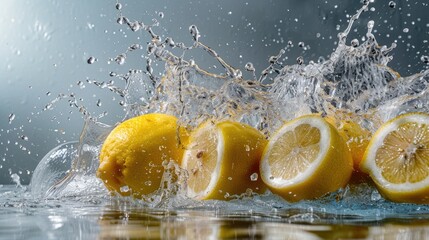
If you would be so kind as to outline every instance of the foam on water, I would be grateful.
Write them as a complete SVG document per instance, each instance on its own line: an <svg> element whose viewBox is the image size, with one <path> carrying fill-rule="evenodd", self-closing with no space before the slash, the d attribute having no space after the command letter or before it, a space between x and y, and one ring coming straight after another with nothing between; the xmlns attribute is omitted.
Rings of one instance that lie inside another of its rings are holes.
<svg viewBox="0 0 429 240"><path fill-rule="evenodd" d="M414 111L428 112L428 94L429 70L407 77L402 77L387 65L392 58L389 54L396 46L380 46L372 33L374 22L368 22L366 40L360 44L356 39L351 40L351 45L345 43L355 20L368 9L369 1L365 1L363 7L352 17L346 30L338 34L338 46L328 59L306 63L304 58L298 56L296 65L283 66L281 62L285 52L284 48L269 59L269 65L258 77L252 63L247 63L244 69L252 73L254 80L244 80L242 72L226 63L215 51L200 41L201 34L196 25L188 27L193 42L191 46L176 42L170 37L162 38L153 31L160 24L155 20L151 24L130 20L122 14L123 6L118 2L115 7L119 12L117 23L128 26L132 32L143 31L149 34L151 40L146 47L146 70L131 70L125 74L110 73L111 76L125 81L125 87L121 88L110 82L86 81L101 88L108 89L123 98L122 104L125 110L124 119L152 112L161 112L177 116L182 124L194 128L207 119L229 119L249 124L260 130L268 137L285 121L307 113L320 113L344 118L352 114L354 120L365 128L373 132L386 120L405 112ZM381 198L373 186L366 184L351 185L318 200L289 203L270 193L259 195L250 192L239 196L231 196L232 201L195 201L185 197L186 172L174 163L170 162L163 165L165 170L161 188L157 193L139 200L116 196L111 196L110 201L131 206L173 209L203 209L209 211L220 211L255 212L273 217L289 218L291 222L305 222L347 220L372 221L400 215L410 215L420 213L429 213L429 206L392 203ZM66 99L83 113L86 122L79 141L63 144L54 149L43 158L34 173L30 186L32 196L38 198L60 198L82 196L108 196L100 180L95 177L95 172L98 167L98 156L102 143L113 127L100 122L100 116L92 116L76 100L73 95L60 95L45 107L49 110L56 102ZM197 48L202 49L217 60L226 72L222 74L213 74L200 69L192 59L185 59L183 53ZM128 54L145 48L139 44L134 44L124 52L108 60L120 64L126 64ZM165 65L161 79L154 71L151 64L156 61ZM172 49L183 51L182 56L173 55ZM97 59L91 56L87 63L93 64ZM13 115L8 120L13 121Z"/></svg>

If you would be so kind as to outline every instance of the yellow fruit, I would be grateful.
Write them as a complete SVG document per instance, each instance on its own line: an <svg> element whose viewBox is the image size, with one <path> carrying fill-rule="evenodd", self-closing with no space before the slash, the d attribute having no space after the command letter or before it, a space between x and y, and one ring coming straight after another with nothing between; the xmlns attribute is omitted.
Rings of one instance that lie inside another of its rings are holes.
<svg viewBox="0 0 429 240"><path fill-rule="evenodd" d="M266 189L259 176L259 163L266 141L263 135L255 129L242 123L227 121L216 123L210 121L203 124L192 133L189 139L189 143L183 157L182 168L187 170L189 176L187 181L188 187L188 196L197 199L216 199L227 200L228 196L245 193L249 188L254 192L263 193Z"/></svg>
<svg viewBox="0 0 429 240"><path fill-rule="evenodd" d="M112 191L115 191L123 195L131 195L138 197L155 192L160 187L160 183L164 170L162 165L163 161L175 160L179 164L185 148L180 144L187 140L187 134L185 129L178 126L176 117L164 114L152 113L130 119L120 124L109 134L102 147L100 155L100 164L97 172L97 176L102 179L107 188Z"/></svg>
<svg viewBox="0 0 429 240"><path fill-rule="evenodd" d="M330 116L325 118L325 119L335 127L336 127L339 133L343 138L345 140L348 147L351 153L354 167L355 171L359 171L360 162L361 162L365 151L367 147L371 137L371 133L352 120L347 119L345 120L338 120L334 117Z"/></svg>
<svg viewBox="0 0 429 240"><path fill-rule="evenodd" d="M429 203L429 115L424 113L409 113L397 117L387 122L380 127L373 136L365 153L361 166L362 171L368 173L376 185L382 195L386 198L396 202L425 203Z"/></svg>
<svg viewBox="0 0 429 240"><path fill-rule="evenodd" d="M305 199L313 199L337 190L346 185L349 180L353 170L353 163L350 152L346 144L335 128L320 116L316 115L306 115L291 121L282 126L271 138L264 151L260 167L261 177L272 192L278 194L288 201L297 201Z"/></svg>

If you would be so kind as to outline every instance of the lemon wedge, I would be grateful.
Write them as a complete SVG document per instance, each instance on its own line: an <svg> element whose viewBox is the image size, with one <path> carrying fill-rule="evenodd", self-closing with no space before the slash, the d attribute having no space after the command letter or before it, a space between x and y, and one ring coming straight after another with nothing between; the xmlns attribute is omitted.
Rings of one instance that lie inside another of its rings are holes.
<svg viewBox="0 0 429 240"><path fill-rule="evenodd" d="M244 194L248 189L258 193L264 192L266 188L261 180L259 176L259 164L262 152L266 144L264 136L257 130L245 124L229 121L217 122L208 121L192 132L189 139L189 143L183 157L182 168L186 169L189 175L187 180L188 188L187 193L189 197L200 200L207 199L213 199L228 200L228 196Z"/></svg>
<svg viewBox="0 0 429 240"><path fill-rule="evenodd" d="M164 170L163 162L173 160L180 164L184 149L182 143L186 142L188 135L184 128L177 125L177 118L173 116L159 113L152 113L129 119L118 125L108 136L103 144L100 154L100 164L96 174L104 183L109 190L117 192L125 196L131 195L137 197L155 192L159 188Z"/></svg>
<svg viewBox="0 0 429 240"><path fill-rule="evenodd" d="M261 178L272 192L281 196L288 201L292 202L307 199L313 199L337 190L346 185L353 171L353 161L349 150L344 140L339 134L335 128L324 119L317 115L306 115L293 120L283 125L271 138L264 151L260 166Z"/></svg>
<svg viewBox="0 0 429 240"><path fill-rule="evenodd" d="M429 115L425 113L408 113L397 117L383 124L374 134L365 153L361 166L362 171L368 173L375 183L378 189L383 196L388 199L397 202L424 203L429 203Z"/></svg>

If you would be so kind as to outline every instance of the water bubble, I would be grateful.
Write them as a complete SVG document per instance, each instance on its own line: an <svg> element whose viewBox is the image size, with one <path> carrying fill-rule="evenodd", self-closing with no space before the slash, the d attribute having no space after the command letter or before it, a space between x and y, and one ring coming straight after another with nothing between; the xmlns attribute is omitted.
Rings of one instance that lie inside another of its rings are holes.
<svg viewBox="0 0 429 240"><path fill-rule="evenodd" d="M409 32L409 28L404 28L403 31L404 33L408 33Z"/></svg>
<svg viewBox="0 0 429 240"><path fill-rule="evenodd" d="M158 14L161 19L164 18L164 13L163 12L159 12Z"/></svg>
<svg viewBox="0 0 429 240"><path fill-rule="evenodd" d="M46 96L50 96L51 94L51 92L49 90L47 93L46 91Z"/></svg>
<svg viewBox="0 0 429 240"><path fill-rule="evenodd" d="M25 141L28 141L29 139L27 136L23 135L19 137L21 138L21 139Z"/></svg>
<svg viewBox="0 0 429 240"><path fill-rule="evenodd" d="M252 175L251 173L250 180L253 181L257 181L259 176L258 177L258 173L253 173Z"/></svg>
<svg viewBox="0 0 429 240"><path fill-rule="evenodd" d="M118 2L117 4L116 2L116 6L115 6L117 10L121 10L122 8L122 4Z"/></svg>
<svg viewBox="0 0 429 240"><path fill-rule="evenodd" d="M92 64L96 61L98 60L96 58L91 56L91 57L88 58L87 61L88 64Z"/></svg>
<svg viewBox="0 0 429 240"><path fill-rule="evenodd" d="M394 1L390 1L388 4L390 8L395 8L396 7L396 3Z"/></svg>
<svg viewBox="0 0 429 240"><path fill-rule="evenodd" d="M114 72L110 72L109 75L111 77L115 77L117 74Z"/></svg>
<svg viewBox="0 0 429 240"><path fill-rule="evenodd" d="M12 122L15 118L15 114L11 113L10 115L9 113L8 121L9 119L9 124L13 123Z"/></svg>
<svg viewBox="0 0 429 240"><path fill-rule="evenodd" d="M302 65L304 62L304 58L301 56L299 56L296 60L299 65Z"/></svg>
<svg viewBox="0 0 429 240"><path fill-rule="evenodd" d="M423 55L424 56L420 56L422 57L420 58L423 63L428 64L429 62L429 56Z"/></svg>
<svg viewBox="0 0 429 240"><path fill-rule="evenodd" d="M98 99L96 103L96 106L99 107L103 104L102 103L100 99Z"/></svg>
<svg viewBox="0 0 429 240"><path fill-rule="evenodd" d="M293 42L289 40L287 43L287 45L291 47L292 45L293 47Z"/></svg>
<svg viewBox="0 0 429 240"><path fill-rule="evenodd" d="M228 177L227 179L231 181L232 179L232 177Z"/></svg>
<svg viewBox="0 0 429 240"><path fill-rule="evenodd" d="M305 46L304 42L300 42L299 41L298 46L302 48L303 47Z"/></svg>
<svg viewBox="0 0 429 240"><path fill-rule="evenodd" d="M146 181L144 184L147 186L151 186L152 184L152 182L150 181Z"/></svg>

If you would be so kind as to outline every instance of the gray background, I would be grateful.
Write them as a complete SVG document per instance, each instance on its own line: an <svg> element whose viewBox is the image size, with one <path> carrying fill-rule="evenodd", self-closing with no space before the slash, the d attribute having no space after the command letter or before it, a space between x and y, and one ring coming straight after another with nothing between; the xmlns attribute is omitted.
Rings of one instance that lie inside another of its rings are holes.
<svg viewBox="0 0 429 240"><path fill-rule="evenodd" d="M109 114L103 121L112 124L122 118L123 113L118 104L120 99L106 90L100 90L85 80L110 81L109 72L125 73L130 69L143 69L145 62L141 57L144 51L131 53L126 65L109 64L107 60L125 51L130 44L138 43L144 45L150 38L145 32L131 32L127 28L116 23L118 12L115 8L116 1L99 0L95 1L2 0L0 11L0 157L0 184L11 184L10 173L17 173L24 184L28 183L32 172L41 158L51 149L60 143L78 139L83 123L82 117L76 108L70 107L66 101L61 101L50 110L43 111L44 107L58 95L74 93L88 109L92 113L96 115L108 110ZM229 64L242 69L247 62L253 62L258 72L266 67L269 56L277 54L290 40L295 46L287 55L289 64L293 64L298 56L304 56L305 61L316 60L321 56L327 57L335 47L337 31L345 29L347 22L346 14L354 14L361 4L359 0L349 1L332 0L322 1L300 0L245 1L241 0L201 1L142 1L122 0L123 14L132 19L149 23L152 18L158 18L161 26L154 29L162 36L172 36L175 40L191 44L188 28L191 24L196 24L201 32L201 41L215 49ZM427 68L419 59L428 52L429 8L426 0L412 1L396 1L396 8L390 8L387 0L377 0L371 6L374 10L366 12L354 26L354 31L348 39L365 36L368 19L376 21L375 34L380 45L389 45L396 40L398 46L393 53L394 59L389 65L403 75L408 75ZM198 64L213 71L220 71L211 67L217 62L200 50L195 50L186 54L186 58L194 58ZM86 62L91 55L99 60L91 65ZM310 48L306 51L296 45L301 41ZM14 114L15 118L9 123L9 114ZM78 85L79 81L85 82L84 87ZM96 102L100 99L102 105L97 107ZM164 18L159 18L159 12L164 13Z"/></svg>

